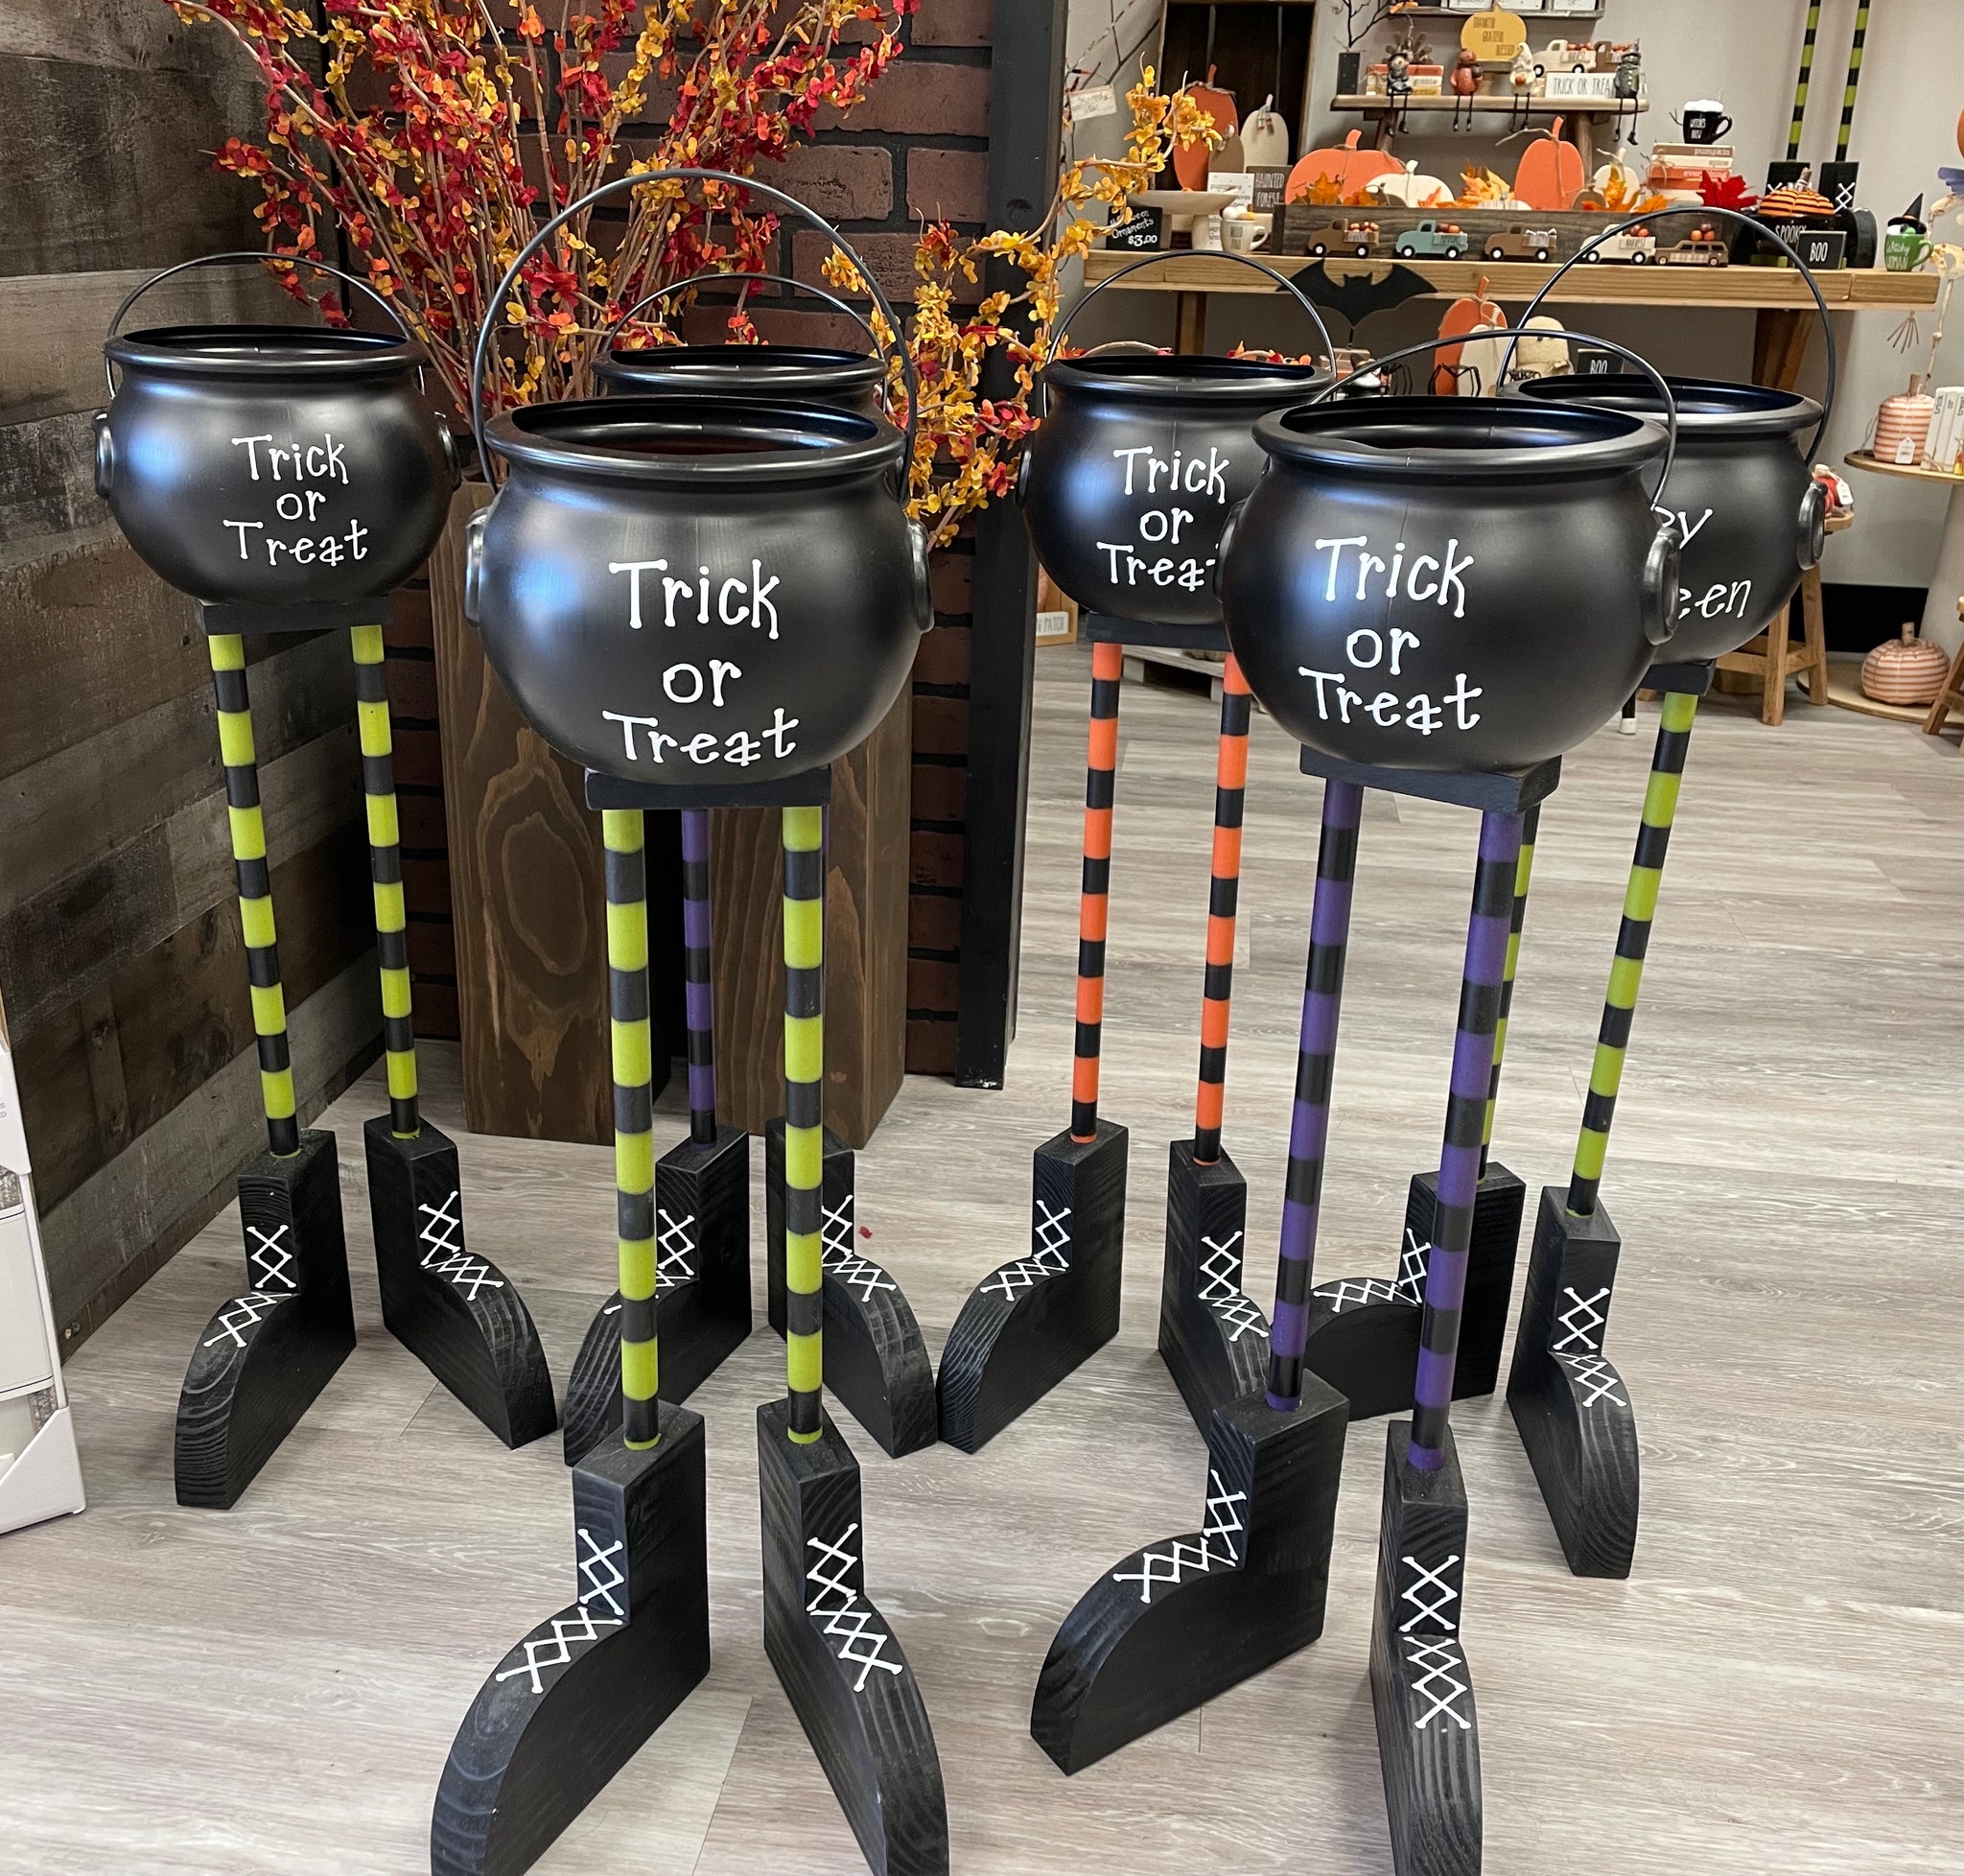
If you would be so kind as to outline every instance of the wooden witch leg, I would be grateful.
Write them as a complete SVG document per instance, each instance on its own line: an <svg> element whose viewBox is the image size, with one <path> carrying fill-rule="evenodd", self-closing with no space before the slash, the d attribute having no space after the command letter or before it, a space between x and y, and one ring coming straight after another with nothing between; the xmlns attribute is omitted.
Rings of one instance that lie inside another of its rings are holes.
<svg viewBox="0 0 1964 1876"><path fill-rule="evenodd" d="M1391 1277L1345 1278L1322 1282L1311 1297L1306 1353L1309 1367L1347 1397L1353 1420L1411 1411L1436 1188L1436 1174L1425 1170L1410 1180L1398 1264ZM1497 1382L1526 1188L1508 1168L1487 1159L1502 1064L1497 1049L1483 1119L1482 1157L1455 1388L1459 1398L1492 1393ZM1521 775L1472 775L1380 769L1372 785L1393 792L1485 809L1521 804L1526 815L1505 973L1501 1035L1512 989L1540 803L1558 778L1559 762L1548 762ZM1300 762L1305 772L1328 775L1369 773L1305 750Z"/></svg>
<svg viewBox="0 0 1964 1876"><path fill-rule="evenodd" d="M689 808L681 812L685 984L690 1137L663 1155L655 1166L655 1228L658 1252L657 1301L663 1348L662 1397L678 1404L686 1399L751 1332L749 1246L749 1135L716 1122L708 810ZM565 1403L563 1446L569 1466L619 1431L621 1421L620 1342L620 1295L617 1290L594 1316L573 1368ZM649 789L644 798L658 806L660 791Z"/></svg>
<svg viewBox="0 0 1964 1876"><path fill-rule="evenodd" d="M1465 1299L1483 1138L1523 828L1521 811L1484 811L1429 1254L1412 1422L1394 1422L1388 1431L1370 1664L1372 1695L1395 1871L1401 1876L1478 1876L1483 1839L1479 1742L1470 1672L1460 1638L1467 1537L1466 1498L1448 1427L1457 1349Z"/></svg>
<svg viewBox="0 0 1964 1876"><path fill-rule="evenodd" d="M1621 1240L1598 1194L1694 720L1711 668L1680 666L1652 669L1664 692L1659 727L1570 1184L1542 1189L1507 1399L1572 1573L1624 1579L1632 1567L1639 1513L1640 1472L1636 1424L1627 1388L1603 1350Z"/></svg>
<svg viewBox="0 0 1964 1876"><path fill-rule="evenodd" d="M225 1302L199 1336L182 1385L175 1433L175 1495L181 1505L223 1509L231 1507L354 1348L355 1337L334 1136L298 1126L243 644L237 634L218 633L208 637L244 941L246 952L269 1149L239 1177L239 1197L250 1289Z"/></svg>
<svg viewBox="0 0 1964 1876"><path fill-rule="evenodd" d="M823 1411L825 1301L822 1241L824 853L822 809L807 807L783 809L785 1020L784 1195L787 1398L758 1410L766 1653L876 1876L947 1876L948 1846L942 1772L928 1716L905 1655L878 1609L866 1598L859 1472L851 1449Z"/></svg>
<svg viewBox="0 0 1964 1876"><path fill-rule="evenodd" d="M531 1865L706 1675L709 1661L704 1442L701 1417L658 1399L657 1276L643 815L637 809L603 813L616 1159L622 1427L574 1467L575 1601L530 1631L486 1678L456 1734L440 1781L432 1821L432 1876L515 1876Z"/></svg>
<svg viewBox="0 0 1964 1876"><path fill-rule="evenodd" d="M1069 1128L1035 1149L1031 1252L986 1277L968 1297L945 1345L938 1379L940 1436L963 1450L973 1453L1111 1339L1118 1327L1128 1143L1127 1130L1098 1116L1098 1089L1122 645L1102 640L1094 645L1084 840L1071 1121Z"/></svg>
<svg viewBox="0 0 1964 1876"><path fill-rule="evenodd" d="M1191 1139L1170 1141L1166 1233L1157 1348L1204 1435L1215 1407L1253 1392L1261 1383L1267 1360L1267 1319L1242 1289L1247 1202L1246 1181L1221 1145L1251 698L1237 661L1230 652L1224 667L1195 1134Z"/></svg>
<svg viewBox="0 0 1964 1876"><path fill-rule="evenodd" d="M1283 1209L1276 1297L1263 1382L1248 1395L1215 1408L1206 1426L1210 1462L1203 1529L1134 1552L1089 1589L1067 1616L1049 1649L1033 1702L1031 1734L1066 1774L1078 1770L1307 1645L1321 1633L1347 1417L1343 1398L1302 1367L1302 1334L1311 1282L1362 792L1353 783L1331 782L1325 789Z"/></svg>
<svg viewBox="0 0 1964 1876"><path fill-rule="evenodd" d="M385 1324L457 1398L510 1448L549 1433L557 1423L551 1380L533 1323L517 1288L497 1266L470 1252L465 1244L457 1151L452 1139L420 1116L398 818L381 625L351 627L384 1021L390 1113L365 1124L364 1144L370 1208Z"/></svg>

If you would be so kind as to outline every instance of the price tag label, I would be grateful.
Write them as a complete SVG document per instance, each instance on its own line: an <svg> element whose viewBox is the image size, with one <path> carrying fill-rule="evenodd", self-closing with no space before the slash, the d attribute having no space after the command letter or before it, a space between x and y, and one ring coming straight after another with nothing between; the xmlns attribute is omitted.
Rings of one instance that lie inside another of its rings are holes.
<svg viewBox="0 0 1964 1876"><path fill-rule="evenodd" d="M1118 108L1114 86L1106 84L1087 87L1072 94L1068 100L1072 123L1086 123L1116 115Z"/></svg>

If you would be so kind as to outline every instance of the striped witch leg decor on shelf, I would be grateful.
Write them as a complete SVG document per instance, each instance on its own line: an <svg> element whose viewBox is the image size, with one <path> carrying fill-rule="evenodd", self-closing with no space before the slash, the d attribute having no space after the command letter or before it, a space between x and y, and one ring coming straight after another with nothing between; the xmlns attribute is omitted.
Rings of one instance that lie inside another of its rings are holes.
<svg viewBox="0 0 1964 1876"><path fill-rule="evenodd" d="M785 1109L784 1181L788 1432L792 1442L810 1445L820 1440L823 1366L823 1243L822 1239L823 1076L824 809L807 807L783 809Z"/></svg>
<svg viewBox="0 0 1964 1876"><path fill-rule="evenodd" d="M1799 158L1812 74L1815 55L1822 0L1810 0L1807 16L1786 155L1789 162Z"/></svg>
<svg viewBox="0 0 1964 1876"><path fill-rule="evenodd" d="M1595 1209L1684 767L1699 698L1693 694L1666 692L1629 879L1568 1194L1568 1210L1585 1218Z"/></svg>
<svg viewBox="0 0 1964 1876"><path fill-rule="evenodd" d="M639 809L609 809L602 812L613 1080L623 1442L631 1451L648 1448L659 1441L656 1316L657 1259L655 1231L651 1040L643 812Z"/></svg>
<svg viewBox="0 0 1964 1876"><path fill-rule="evenodd" d="M178 1504L224 1510L234 1504L355 1346L335 1138L331 1133L299 1129L243 641L235 634L212 634L208 643L269 1149L239 1177L239 1200L249 1289L222 1303L195 1344L182 1384L175 1430L175 1486Z"/></svg>
<svg viewBox="0 0 1964 1876"><path fill-rule="evenodd" d="M1169 1143L1166 1233L1157 1348L1200 1430L1205 1434L1214 1407L1257 1389L1265 1373L1267 1323L1259 1307L1244 1294L1247 1183L1222 1143L1251 701L1247 681L1231 652L1224 661L1194 1137Z"/></svg>
<svg viewBox="0 0 1964 1876"><path fill-rule="evenodd" d="M1268 1394L1270 1406L1286 1411L1298 1403L1303 1392L1304 1358L1342 993L1349 928L1363 791L1355 783L1326 781L1281 1222L1276 1295L1272 1320Z"/></svg>

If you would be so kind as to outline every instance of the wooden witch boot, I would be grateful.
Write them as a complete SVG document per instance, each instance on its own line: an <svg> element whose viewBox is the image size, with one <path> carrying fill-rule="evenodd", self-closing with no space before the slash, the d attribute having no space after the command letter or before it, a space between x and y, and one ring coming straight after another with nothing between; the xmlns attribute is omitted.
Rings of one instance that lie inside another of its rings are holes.
<svg viewBox="0 0 1964 1876"><path fill-rule="evenodd" d="M363 1127L369 1202L385 1325L506 1447L518 1447L550 1432L558 1422L551 1380L532 1320L516 1285L498 1266L469 1251L465 1241L458 1155L454 1141L421 1117L398 818L381 624L351 627L383 1010L389 1112Z"/></svg>
<svg viewBox="0 0 1964 1876"><path fill-rule="evenodd" d="M458 1729L441 1777L432 1820L432 1876L517 1876L534 1863L702 1679L710 1667L704 1436L701 1417L658 1398L657 1267L643 813L631 809L603 813L617 1181L621 1428L587 1454L573 1470L576 1600L526 1633L487 1677Z"/></svg>
<svg viewBox="0 0 1964 1876"><path fill-rule="evenodd" d="M1303 1368L1302 1340L1315 1256L1332 1079L1362 800L1361 786L1337 781L1325 788L1284 1198L1275 1301L1262 1388L1212 1410L1207 1430L1210 1465L1202 1529L1135 1550L1083 1594L1052 1642L1033 1699L1031 1734L1064 1771L1074 1772L1299 1650L1321 1633L1347 1414L1342 1396Z"/></svg>
<svg viewBox="0 0 1964 1876"><path fill-rule="evenodd" d="M1118 1327L1128 1149L1127 1130L1098 1116L1098 1084L1122 645L1102 640L1094 645L1086 801L1071 1124L1034 1152L1031 1252L991 1273L968 1297L944 1347L938 1381L940 1437L964 1451L974 1452L1111 1340Z"/></svg>
<svg viewBox="0 0 1964 1876"><path fill-rule="evenodd" d="M906 1657L880 1612L866 1597L859 1472L849 1446L822 1410L821 1388L828 1378L822 1236L824 864L822 808L783 809L785 1016L784 1213L787 1398L758 1409L766 1653L876 1876L945 1876L949 1866L946 1805L940 1762L925 1706Z"/></svg>
<svg viewBox="0 0 1964 1876"><path fill-rule="evenodd" d="M684 943L690 1137L660 1157L654 1171L657 1307L665 1353L661 1397L678 1404L688 1398L751 1332L749 1135L717 1122L714 1058L708 810L688 808L681 812ZM574 1362L566 1395L563 1442L569 1466L619 1431L621 1421L620 1346L620 1295L617 1290L594 1316ZM635 801L662 807L661 793L589 774L589 805Z"/></svg>
<svg viewBox="0 0 1964 1876"><path fill-rule="evenodd" d="M218 1309L195 1346L180 1392L175 1437L175 1496L184 1506L229 1509L268 1461L356 1345L334 1136L298 1128L243 641L231 632L208 637L243 932L250 978L268 1149L239 1179L239 1195L249 1287Z"/></svg>

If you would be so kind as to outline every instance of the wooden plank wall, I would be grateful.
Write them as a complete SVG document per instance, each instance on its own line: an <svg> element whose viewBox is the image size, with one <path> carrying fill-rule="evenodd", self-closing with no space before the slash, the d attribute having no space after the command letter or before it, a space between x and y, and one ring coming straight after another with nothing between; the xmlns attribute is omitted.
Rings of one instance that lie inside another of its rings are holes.
<svg viewBox="0 0 1964 1876"><path fill-rule="evenodd" d="M8 161L0 200L0 961L37 1183L56 1318L71 1349L224 1204L237 1170L265 1141L204 645L188 603L163 587L123 544L93 488L89 414L103 400L100 341L117 301L152 270L204 251L255 246L251 191L211 169L210 151L260 124L260 87L250 64L215 31L188 27L158 0L0 0L0 106ZM339 634L247 644L281 946L302 1113L316 1113L375 1052L379 1040L349 652ZM140 321L284 316L290 304L251 270L215 270L179 277L140 308Z"/></svg>

